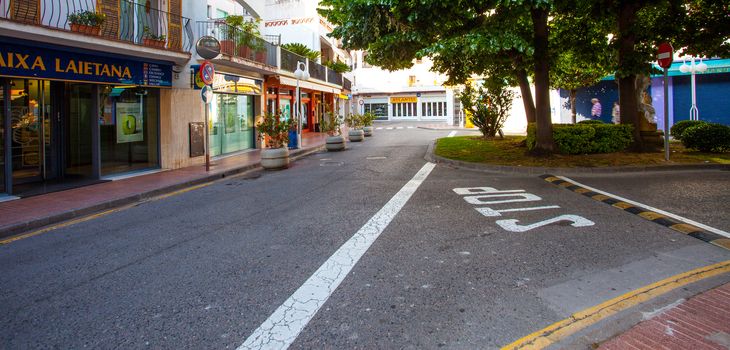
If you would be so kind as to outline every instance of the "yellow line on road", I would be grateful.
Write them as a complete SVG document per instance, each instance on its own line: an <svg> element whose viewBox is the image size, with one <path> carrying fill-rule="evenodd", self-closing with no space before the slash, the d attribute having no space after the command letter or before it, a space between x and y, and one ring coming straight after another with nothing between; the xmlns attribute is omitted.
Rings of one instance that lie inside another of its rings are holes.
<svg viewBox="0 0 730 350"><path fill-rule="evenodd" d="M172 196L177 195L197 189L208 186L220 180L209 182L196 185L175 191L130 204L96 213L63 222L50 226L45 227L37 230L9 237L0 241L0 245L6 245L13 242L42 234L47 232L85 222L117 212L131 208L140 204L164 199ZM230 180L232 177L229 177L224 180Z"/></svg>
<svg viewBox="0 0 730 350"><path fill-rule="evenodd" d="M564 338L601 320L646 301L664 294L682 286L711 277L730 272L730 260L707 266L676 275L632 291L597 305L575 313L569 317L519 339L512 343L501 348L504 349L543 349Z"/></svg>

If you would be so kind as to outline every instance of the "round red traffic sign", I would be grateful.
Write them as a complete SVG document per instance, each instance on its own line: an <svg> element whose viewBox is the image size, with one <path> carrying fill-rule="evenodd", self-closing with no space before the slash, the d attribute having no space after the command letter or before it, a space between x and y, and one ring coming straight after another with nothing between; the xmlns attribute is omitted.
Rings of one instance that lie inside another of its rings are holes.
<svg viewBox="0 0 730 350"><path fill-rule="evenodd" d="M200 75L201 79L205 85L209 85L213 83L215 72L215 71L214 67L212 63L208 61L205 61L201 64L200 69Z"/></svg>
<svg viewBox="0 0 730 350"><path fill-rule="evenodd" d="M657 59L659 66L663 68L669 68L673 61L673 49L670 44L665 42L665 43L660 44L658 48Z"/></svg>

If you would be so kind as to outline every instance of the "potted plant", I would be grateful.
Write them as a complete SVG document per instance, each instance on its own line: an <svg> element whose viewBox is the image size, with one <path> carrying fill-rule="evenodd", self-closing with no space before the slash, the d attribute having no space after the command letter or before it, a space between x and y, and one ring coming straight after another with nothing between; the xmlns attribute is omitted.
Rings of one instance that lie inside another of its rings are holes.
<svg viewBox="0 0 730 350"><path fill-rule="evenodd" d="M267 113L257 125L260 139L265 141L265 147L261 152L261 165L264 169L271 170L288 168L289 163L289 151L286 146L288 142L288 132L290 127L291 121L284 118L282 114L276 115L272 113Z"/></svg>
<svg viewBox="0 0 730 350"><path fill-rule="evenodd" d="M232 15L215 22L219 25L220 33L220 39L221 53L232 56L236 53L235 46L235 41L238 36L239 27L243 24L244 20L243 16L237 15Z"/></svg>
<svg viewBox="0 0 730 350"><path fill-rule="evenodd" d="M364 132L362 129L362 117L357 114L350 114L345 120L346 125L351 129L348 132L348 137L351 142L361 142L364 138Z"/></svg>
<svg viewBox="0 0 730 350"><path fill-rule="evenodd" d="M364 134L364 136L372 136L373 132L373 121L374 121L376 117L373 113L369 112L367 112L361 116Z"/></svg>
<svg viewBox="0 0 730 350"><path fill-rule="evenodd" d="M326 140L326 147L327 151L341 151L345 149L345 138L341 134L341 127L343 116L336 116L331 113L327 113L327 118L323 118L320 122L322 132L326 133L328 136Z"/></svg>
<svg viewBox="0 0 730 350"><path fill-rule="evenodd" d="M68 14L67 19L70 25L71 31L94 35L101 35L101 27L107 18L104 14L86 10Z"/></svg>
<svg viewBox="0 0 730 350"><path fill-rule="evenodd" d="M161 34L162 35L156 35L152 32L148 26L145 26L143 30L143 43L145 46L159 48L164 48L165 44L166 36Z"/></svg>

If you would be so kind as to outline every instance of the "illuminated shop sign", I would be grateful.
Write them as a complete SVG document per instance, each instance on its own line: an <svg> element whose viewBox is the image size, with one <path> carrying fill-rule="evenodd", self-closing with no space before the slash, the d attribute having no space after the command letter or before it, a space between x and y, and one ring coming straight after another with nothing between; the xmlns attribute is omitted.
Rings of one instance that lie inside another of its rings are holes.
<svg viewBox="0 0 730 350"><path fill-rule="evenodd" d="M172 70L172 65L144 61L130 58L110 57L66 51L54 46L37 47L18 44L12 44L0 41L0 75L20 77L62 80L149 86L171 86Z"/></svg>

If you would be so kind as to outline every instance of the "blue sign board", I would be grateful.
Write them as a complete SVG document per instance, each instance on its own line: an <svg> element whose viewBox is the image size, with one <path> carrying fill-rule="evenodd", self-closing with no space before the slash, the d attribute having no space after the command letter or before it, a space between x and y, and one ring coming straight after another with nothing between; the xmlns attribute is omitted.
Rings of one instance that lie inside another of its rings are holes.
<svg viewBox="0 0 730 350"><path fill-rule="evenodd" d="M36 46L22 44L10 43L0 40L0 75L32 78L119 84L131 85L168 87L172 86L172 64L141 60L137 58L118 56L110 56L88 52L80 52L69 50L65 50L61 47L43 44Z"/></svg>

